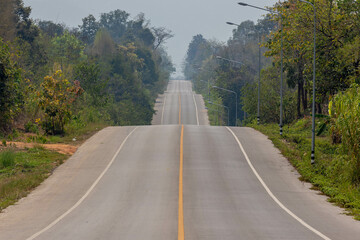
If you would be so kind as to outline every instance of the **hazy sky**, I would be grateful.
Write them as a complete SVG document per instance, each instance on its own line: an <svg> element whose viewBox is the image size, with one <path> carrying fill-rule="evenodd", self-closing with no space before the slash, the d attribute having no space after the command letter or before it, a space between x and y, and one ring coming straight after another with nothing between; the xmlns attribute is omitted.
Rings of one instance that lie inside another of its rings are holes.
<svg viewBox="0 0 360 240"><path fill-rule="evenodd" d="M208 39L216 39L225 42L231 35L233 27L225 24L226 20L238 23L249 19L255 21L265 13L263 11L247 7L243 7L238 5L236 0L24 0L25 6L32 6L32 18L46 20L51 20L60 23L64 23L71 27L76 27L82 23L81 19L92 13L98 20L101 13L108 12L117 9L123 10L131 14L131 18L142 12L147 19L151 20L152 26L161 27L165 27L173 31L175 37L169 40L166 45L169 53L173 60L179 73L181 72L181 64L186 54L187 48L193 36L197 34L201 34ZM250 4L263 7L272 5L278 0L240 0Z"/></svg>

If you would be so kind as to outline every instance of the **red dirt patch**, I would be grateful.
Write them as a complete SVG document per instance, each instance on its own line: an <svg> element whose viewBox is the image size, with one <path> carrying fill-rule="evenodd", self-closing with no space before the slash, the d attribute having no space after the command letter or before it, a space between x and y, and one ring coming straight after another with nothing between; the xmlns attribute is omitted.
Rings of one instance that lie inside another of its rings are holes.
<svg viewBox="0 0 360 240"><path fill-rule="evenodd" d="M19 149L32 148L36 146L40 146L45 148L51 150L61 153L61 154L72 155L77 151L78 146L69 145L65 144L43 144L33 143L15 142L7 142L7 145L10 146L14 146Z"/></svg>

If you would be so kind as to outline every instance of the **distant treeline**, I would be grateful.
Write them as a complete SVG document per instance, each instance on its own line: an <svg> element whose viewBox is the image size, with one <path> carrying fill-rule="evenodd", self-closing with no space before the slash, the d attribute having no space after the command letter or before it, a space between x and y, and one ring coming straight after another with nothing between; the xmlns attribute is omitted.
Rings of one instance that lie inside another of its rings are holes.
<svg viewBox="0 0 360 240"><path fill-rule="evenodd" d="M30 18L31 8L24 6L22 0L2 0L0 12L0 130L6 133L15 127L24 128L28 131L44 131L49 134L64 134L67 125L82 126L94 122L118 125L129 125L150 124L154 112L153 107L157 94L163 91L168 81L170 74L175 71L172 62L162 45L173 36L169 30L150 26L150 21L145 19L144 15L140 14L133 19L125 11L115 10L108 13L103 13L98 20L92 14L84 18L78 28L70 28L62 24L40 20L35 21Z"/></svg>

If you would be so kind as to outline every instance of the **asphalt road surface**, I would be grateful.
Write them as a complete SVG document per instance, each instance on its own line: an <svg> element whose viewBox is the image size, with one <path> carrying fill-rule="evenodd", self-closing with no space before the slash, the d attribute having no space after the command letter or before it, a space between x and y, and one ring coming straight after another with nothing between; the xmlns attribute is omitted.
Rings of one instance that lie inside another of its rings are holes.
<svg viewBox="0 0 360 240"><path fill-rule="evenodd" d="M38 188L17 204L6 209L0 216L0 240L30 239L45 240L109 239L134 240L152 239L160 240L183 239L192 240L287 239L342 239L360 239L360 223L345 215L341 209L333 206L327 202L325 197L310 189L311 185L298 181L299 175L279 153L264 135L249 128L212 127L208 125L205 109L201 97L192 92L190 81L171 81L166 92L157 101L157 113L154 117L154 126L124 127L109 127L98 133L90 139L65 163L61 166Z"/></svg>

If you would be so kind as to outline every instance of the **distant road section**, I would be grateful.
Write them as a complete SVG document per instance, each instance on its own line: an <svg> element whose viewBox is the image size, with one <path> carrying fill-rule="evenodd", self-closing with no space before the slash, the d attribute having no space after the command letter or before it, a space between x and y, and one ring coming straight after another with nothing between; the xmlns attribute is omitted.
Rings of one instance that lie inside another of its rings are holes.
<svg viewBox="0 0 360 240"><path fill-rule="evenodd" d="M176 124L195 125L209 125L209 122L207 112L205 108L204 101L201 95L195 93L192 89L192 84L190 81L182 80L171 80L168 85L167 90L157 99L155 107L156 113L153 118L152 125L172 125Z"/></svg>

